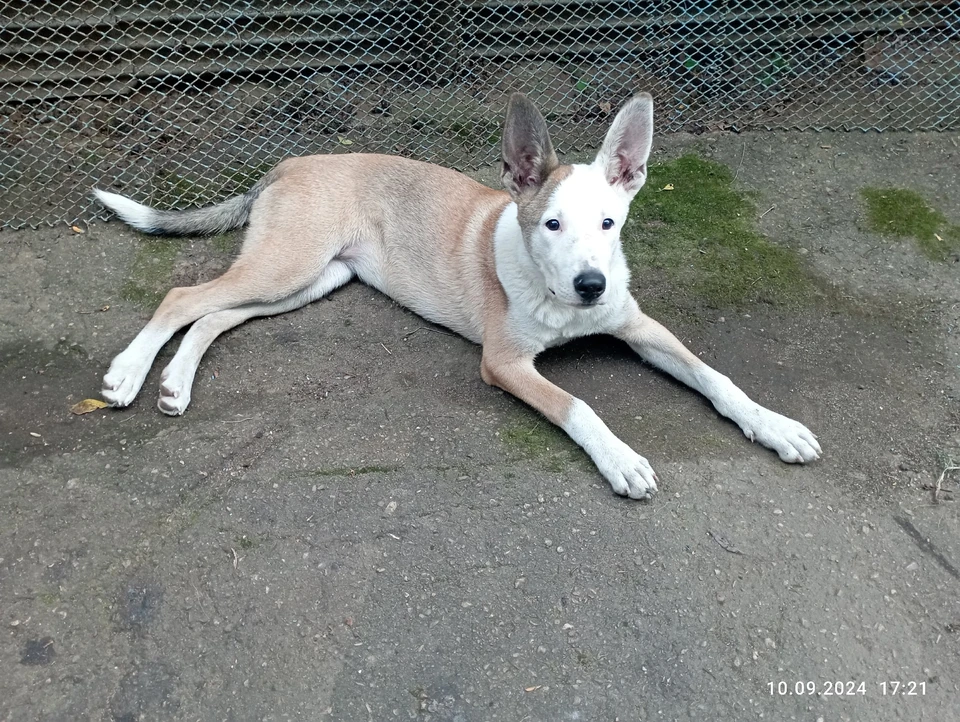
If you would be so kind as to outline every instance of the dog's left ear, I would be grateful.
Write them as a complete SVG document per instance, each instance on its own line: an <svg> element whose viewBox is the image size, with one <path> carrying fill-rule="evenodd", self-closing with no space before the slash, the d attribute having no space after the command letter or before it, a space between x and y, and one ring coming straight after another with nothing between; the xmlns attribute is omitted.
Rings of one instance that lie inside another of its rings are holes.
<svg viewBox="0 0 960 722"><path fill-rule="evenodd" d="M612 123L594 163L602 169L611 186L621 189L631 197L645 184L647 174L647 162L652 145L653 125L653 99L648 93L640 93L631 98L620 110Z"/></svg>
<svg viewBox="0 0 960 722"><path fill-rule="evenodd" d="M545 121L533 103L521 93L513 93L509 101L502 137L502 152L501 179L505 188L515 201L536 192L559 163L551 141Z"/></svg>

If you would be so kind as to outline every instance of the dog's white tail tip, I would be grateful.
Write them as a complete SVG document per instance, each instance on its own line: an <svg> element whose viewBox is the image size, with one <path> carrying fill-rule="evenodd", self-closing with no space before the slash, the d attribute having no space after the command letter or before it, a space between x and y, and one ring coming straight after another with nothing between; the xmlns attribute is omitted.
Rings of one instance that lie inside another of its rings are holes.
<svg viewBox="0 0 960 722"><path fill-rule="evenodd" d="M102 204L109 208L128 224L140 230L150 232L154 230L155 220L156 215L154 210L146 206L121 195L94 188L93 193Z"/></svg>

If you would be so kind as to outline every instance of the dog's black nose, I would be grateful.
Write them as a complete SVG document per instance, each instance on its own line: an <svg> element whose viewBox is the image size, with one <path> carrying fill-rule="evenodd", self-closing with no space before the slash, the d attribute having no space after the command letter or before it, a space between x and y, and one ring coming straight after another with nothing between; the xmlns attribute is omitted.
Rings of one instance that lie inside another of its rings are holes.
<svg viewBox="0 0 960 722"><path fill-rule="evenodd" d="M605 292L606 282L605 276L600 272L595 270L591 270L578 275L574 280L574 288L578 294L583 300L588 302L593 301L600 297Z"/></svg>

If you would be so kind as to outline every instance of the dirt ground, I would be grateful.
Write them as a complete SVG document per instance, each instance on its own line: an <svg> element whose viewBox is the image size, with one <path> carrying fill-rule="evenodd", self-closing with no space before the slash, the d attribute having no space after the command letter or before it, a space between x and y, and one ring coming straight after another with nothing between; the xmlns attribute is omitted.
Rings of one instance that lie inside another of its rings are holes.
<svg viewBox="0 0 960 722"><path fill-rule="evenodd" d="M911 244L867 232L860 188L889 185L916 190L955 223L960 222L960 150L956 134L768 134L672 137L660 143L655 159L693 150L734 170L737 184L758 194L759 226L775 241L795 249L830 293L803 307L709 308L667 319L680 338L759 401L806 423L820 437L825 458L809 467L789 466L747 440L704 401L606 339L590 339L550 352L539 363L547 376L586 401L659 471L662 492L649 504L617 498L583 454L514 400L479 379L479 348L430 325L358 283L298 312L246 324L216 341L199 369L191 407L182 418L167 418L155 408L158 375L172 351L166 348L133 407L73 416L70 404L98 394L107 364L141 328L162 288L213 276L230 261L228 241L191 239L156 261L138 235L117 223L95 224L81 235L65 228L0 233L0 633L0 720L404 720L441 721L682 720L949 720L960 710L960 533L955 472L940 473L960 458L960 264L930 261ZM636 277L641 298L658 293Z"/></svg>

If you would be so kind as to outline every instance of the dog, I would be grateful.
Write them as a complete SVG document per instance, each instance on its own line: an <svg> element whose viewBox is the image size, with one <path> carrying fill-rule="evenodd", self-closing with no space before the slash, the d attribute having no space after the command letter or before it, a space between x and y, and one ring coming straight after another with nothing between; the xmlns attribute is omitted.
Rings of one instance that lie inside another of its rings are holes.
<svg viewBox="0 0 960 722"><path fill-rule="evenodd" d="M162 376L158 406L166 415L184 414L200 359L217 335L254 317L285 313L318 299L356 277L424 317L482 346L481 375L485 383L501 388L535 408L585 450L616 493L636 499L650 498L657 490L657 477L647 460L613 434L589 406L539 375L533 361L542 350L588 334L610 334L624 340L639 356L702 394L751 439L775 451L785 463L816 461L822 452L815 436L800 423L758 405L725 376L703 363L663 326L642 313L628 289L630 275L619 238L632 199L646 181L653 129L653 99L643 92L629 99L617 113L592 164L560 165L542 115L524 95L510 96L502 135L501 190L490 189L453 170L400 157L374 154L346 154L289 158L278 164L247 192L210 207L181 211L155 210L118 194L95 189L96 197L128 224L149 234L209 234L249 225L238 258L220 278L196 286L172 288L136 339L113 360L103 380L103 398L114 407L127 407L138 393L158 352L179 329L192 324Z"/></svg>

